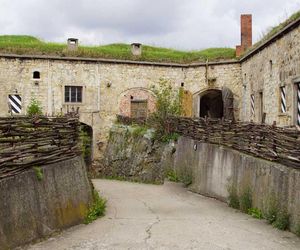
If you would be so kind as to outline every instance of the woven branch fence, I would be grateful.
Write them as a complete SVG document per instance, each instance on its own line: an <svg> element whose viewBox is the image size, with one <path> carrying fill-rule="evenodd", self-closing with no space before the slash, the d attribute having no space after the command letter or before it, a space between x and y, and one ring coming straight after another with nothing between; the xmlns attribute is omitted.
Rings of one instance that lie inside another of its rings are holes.
<svg viewBox="0 0 300 250"><path fill-rule="evenodd" d="M34 118L24 117L9 117L5 118L0 118L0 179L17 174L28 168L57 162L73 158L81 153L78 146L78 140L79 122L77 118L59 117L52 118L46 117L38 117Z"/></svg>
<svg viewBox="0 0 300 250"><path fill-rule="evenodd" d="M260 158L281 163L292 167L300 169L300 133L295 126L285 127L279 127L274 125L258 124L243 122L234 122L222 120L212 120L201 118L196 118L170 117L168 122L171 131L199 141L226 146L245 153L253 155Z"/></svg>

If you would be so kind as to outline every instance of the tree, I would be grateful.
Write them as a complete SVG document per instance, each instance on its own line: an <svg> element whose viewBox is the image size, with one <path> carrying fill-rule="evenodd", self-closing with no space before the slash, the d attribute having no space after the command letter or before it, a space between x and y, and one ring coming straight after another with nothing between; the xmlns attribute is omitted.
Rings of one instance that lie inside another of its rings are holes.
<svg viewBox="0 0 300 250"><path fill-rule="evenodd" d="M165 136L169 134L170 132L168 121L168 116L180 116L182 109L181 105L181 101L182 91L178 90L175 90L172 86L170 82L164 79L159 79L159 87L152 86L152 90L156 97L156 111L150 115L149 120L150 125L156 129L156 135L157 139L161 139Z"/></svg>

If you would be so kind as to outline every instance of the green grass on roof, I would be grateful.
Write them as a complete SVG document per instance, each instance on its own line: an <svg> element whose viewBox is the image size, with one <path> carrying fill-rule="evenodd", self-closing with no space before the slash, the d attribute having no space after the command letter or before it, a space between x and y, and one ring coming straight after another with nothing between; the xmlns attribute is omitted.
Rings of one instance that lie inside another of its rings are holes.
<svg viewBox="0 0 300 250"><path fill-rule="evenodd" d="M5 35L0 37L0 53L7 54L19 54L60 56L68 56L88 58L101 58L112 59L135 60L143 61L162 62L187 63L211 61L216 61L236 58L235 57L235 50L231 48L213 48L197 51L180 51L172 49L162 48L144 45L142 55L141 57L134 57L131 53L131 47L127 44L114 44L98 46L79 46L78 50L74 52L68 51L66 44L44 42L32 36L22 36L14 35L16 36Z"/></svg>
<svg viewBox="0 0 300 250"><path fill-rule="evenodd" d="M269 39L276 34L282 30L290 24L300 18L300 11L298 11L290 16L290 17L281 23L276 26L270 28L268 32L263 36L261 40L256 43L244 53L247 54L254 50Z"/></svg>

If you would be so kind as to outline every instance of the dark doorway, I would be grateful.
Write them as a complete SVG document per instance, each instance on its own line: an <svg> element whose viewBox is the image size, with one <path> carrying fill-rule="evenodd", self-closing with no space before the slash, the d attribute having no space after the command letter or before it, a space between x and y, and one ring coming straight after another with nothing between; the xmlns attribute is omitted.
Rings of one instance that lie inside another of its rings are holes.
<svg viewBox="0 0 300 250"><path fill-rule="evenodd" d="M93 136L93 132L92 127L83 123L81 123L80 130L80 145L83 157L85 162L88 169L89 170L91 166L92 162L92 150Z"/></svg>
<svg viewBox="0 0 300 250"><path fill-rule="evenodd" d="M202 96L201 94L200 103L200 117L218 118L222 118L224 113L224 108L222 95L222 91L218 90L207 90Z"/></svg>

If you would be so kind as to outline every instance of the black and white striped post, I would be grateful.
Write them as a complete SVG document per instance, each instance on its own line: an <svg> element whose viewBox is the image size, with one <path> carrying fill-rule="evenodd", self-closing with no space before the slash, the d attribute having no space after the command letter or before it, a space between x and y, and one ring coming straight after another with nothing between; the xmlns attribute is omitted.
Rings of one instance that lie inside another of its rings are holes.
<svg viewBox="0 0 300 250"><path fill-rule="evenodd" d="M255 112L255 98L254 94L251 94L251 115L254 116Z"/></svg>
<svg viewBox="0 0 300 250"><path fill-rule="evenodd" d="M16 94L12 95L9 95L8 97L9 105L11 109L11 113L14 114L20 114L22 109L22 100L20 95Z"/></svg>
<svg viewBox="0 0 300 250"><path fill-rule="evenodd" d="M286 87L284 86L282 87L280 87L281 101L281 111L282 113L286 113L287 109L286 100Z"/></svg>
<svg viewBox="0 0 300 250"><path fill-rule="evenodd" d="M298 83L297 84L297 125L300 126L300 82Z"/></svg>

